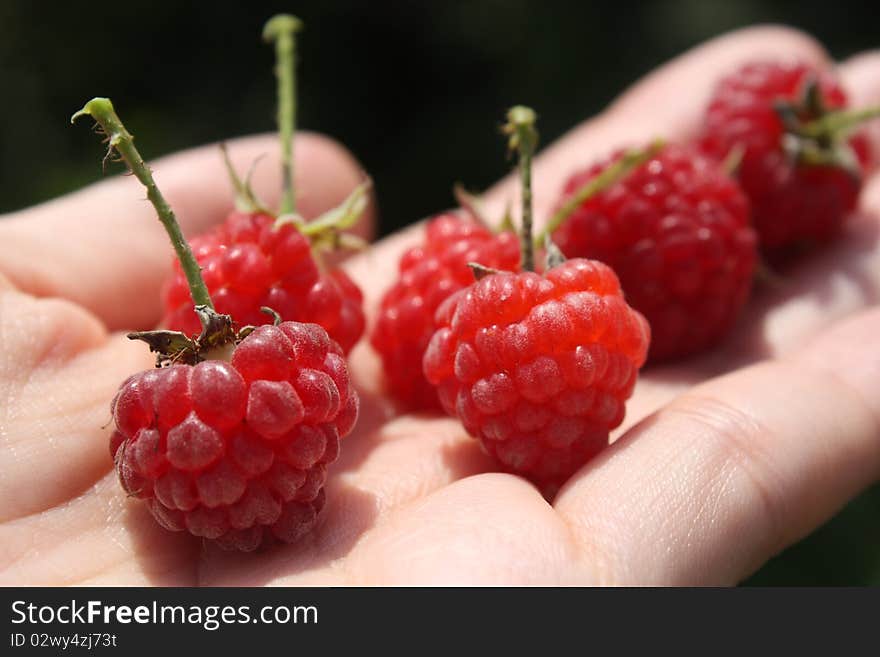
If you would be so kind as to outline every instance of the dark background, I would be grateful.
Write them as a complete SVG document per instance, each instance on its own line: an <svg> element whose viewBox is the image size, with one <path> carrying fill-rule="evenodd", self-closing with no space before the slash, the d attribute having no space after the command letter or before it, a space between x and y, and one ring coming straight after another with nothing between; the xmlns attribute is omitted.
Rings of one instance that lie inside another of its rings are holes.
<svg viewBox="0 0 880 657"><path fill-rule="evenodd" d="M259 3L181 2L52 3L35 0L0 0L0 212L10 211L68 192L100 177L99 151L90 132L70 128L67 117L95 94L113 97L146 158L235 135L274 130L273 52L258 39L264 21L279 10L297 14L307 25L299 41L299 124L304 128L325 132L347 145L373 175L380 201L383 234L452 204L449 188L457 179L478 190L504 174L503 143L496 132L505 108L517 102L538 108L544 144L605 106L621 90L659 64L706 39L734 28L762 22L786 23L815 34L837 59L880 45L875 2L682 0L665 2L567 2L547 0L395 1L322 0ZM756 584L880 584L880 486L875 486L812 536L774 560L749 581Z"/></svg>

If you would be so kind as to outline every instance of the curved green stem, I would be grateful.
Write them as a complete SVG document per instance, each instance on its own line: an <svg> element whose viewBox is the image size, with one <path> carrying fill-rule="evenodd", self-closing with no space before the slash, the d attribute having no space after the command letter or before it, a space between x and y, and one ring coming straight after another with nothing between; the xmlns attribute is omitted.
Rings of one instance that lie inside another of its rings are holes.
<svg viewBox="0 0 880 657"><path fill-rule="evenodd" d="M156 210L159 219L165 228L187 279L194 304L214 308L206 286L200 272L200 268L191 250L182 233L173 211L159 190L148 167L134 145L133 137L126 129L117 115L110 100L106 98L94 98L71 117L71 123L81 116L89 115L99 124L109 141L108 157L112 149L118 153L134 175L147 188L147 197Z"/></svg>
<svg viewBox="0 0 880 657"><path fill-rule="evenodd" d="M532 109L524 106L515 106L508 111L507 116L508 121L503 128L503 132L509 136L508 146L511 151L516 150L519 157L519 167L521 186L522 217L521 222L521 266L524 271L534 271L534 247L532 241L532 202L531 173L532 159L537 146L538 136L535 126L537 116Z"/></svg>
<svg viewBox="0 0 880 657"><path fill-rule="evenodd" d="M829 135L838 135L858 126L865 121L880 117L880 106L859 109L831 111L817 119L804 124L799 128L802 135L814 138L819 138Z"/></svg>
<svg viewBox="0 0 880 657"><path fill-rule="evenodd" d="M626 152L620 158L582 186L554 213L537 239L536 243L543 244L547 236L551 234L585 201L613 185L659 152L665 144L664 140L656 139L646 149L633 149Z"/></svg>
<svg viewBox="0 0 880 657"><path fill-rule="evenodd" d="M302 29L302 22L292 15L281 14L273 17L265 25L263 31L263 39L268 42L274 42L276 55L277 99L278 104L277 119L282 156L282 181L283 188L279 215L295 213L296 206L294 179L293 143L296 120L296 99L295 76L296 57L295 52L295 33Z"/></svg>

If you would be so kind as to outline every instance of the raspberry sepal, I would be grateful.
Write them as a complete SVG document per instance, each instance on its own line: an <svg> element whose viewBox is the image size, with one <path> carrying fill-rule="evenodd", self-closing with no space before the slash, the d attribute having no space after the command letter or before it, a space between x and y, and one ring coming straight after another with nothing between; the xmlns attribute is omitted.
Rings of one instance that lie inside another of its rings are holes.
<svg viewBox="0 0 880 657"><path fill-rule="evenodd" d="M776 99L773 106L784 127L781 142L782 150L798 165L814 167L835 167L844 170L857 181L862 178L862 169L858 157L847 140L853 130L865 122L880 116L880 106L856 109L830 109L825 102L816 75L810 75L805 79L799 99L793 100Z"/></svg>

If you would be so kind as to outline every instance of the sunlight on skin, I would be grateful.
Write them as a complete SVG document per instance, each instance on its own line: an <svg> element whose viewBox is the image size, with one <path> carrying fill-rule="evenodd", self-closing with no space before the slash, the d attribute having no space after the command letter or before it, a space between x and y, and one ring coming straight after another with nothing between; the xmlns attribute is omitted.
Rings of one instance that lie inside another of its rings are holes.
<svg viewBox="0 0 880 657"><path fill-rule="evenodd" d="M556 507L593 551L603 556L610 579L626 582L673 583L679 581L713 581L732 584L759 566L770 555L803 536L840 507L845 500L876 479L880 464L880 401L868 396L880 370L880 354L867 359L860 349L838 348L837 360L827 359L827 343L842 345L844 339L858 336L863 344L880 330L880 311L875 310L843 323L797 354L780 361L762 363L703 384L684 395L640 425L570 481L557 499ZM603 503L611 495L615 505Z"/></svg>
<svg viewBox="0 0 880 657"><path fill-rule="evenodd" d="M865 399L880 371L880 312L832 324L876 302L880 281L880 250L876 236L880 211L880 178L874 177L864 195L865 210L841 241L787 274L783 288L761 287L734 336L713 354L645 372L628 407L626 427L639 425L572 478L551 507L524 479L490 472L492 465L454 419L395 415L393 403L381 397L379 362L365 341L352 354L353 375L363 394L362 416L327 481L328 504L316 531L296 545L252 555L233 554L157 527L142 503L125 498L112 472L108 448L109 401L123 378L152 363L145 349L105 330L149 327L158 320L158 286L168 269L169 251L141 191L130 178L119 178L0 220L0 584L441 584L736 583L781 548L823 521L880 473L880 402ZM820 62L827 56L812 39L787 28L763 27L724 36L676 59L636 84L605 112L547 148L535 162L536 216L545 217L568 172L618 147L660 136L683 138L693 131L714 79L748 58L790 56ZM232 201L216 149L205 147L160 160L153 168L190 235L223 218ZM297 142L307 214L313 215L339 202L363 177L358 164L334 142L313 135ZM421 238L418 224L347 260L346 267L364 290L369 315L394 277L399 254ZM880 100L880 57L862 56L840 69L858 104ZM263 151L278 157L271 137L231 141L231 152L241 170ZM274 161L257 169L256 188L270 202L279 184ZM513 189L508 178L487 195L490 211L499 212ZM696 385L770 355L785 360L761 364ZM29 294L62 296L69 301L35 299ZM828 374L831 368L846 369L841 378Z"/></svg>

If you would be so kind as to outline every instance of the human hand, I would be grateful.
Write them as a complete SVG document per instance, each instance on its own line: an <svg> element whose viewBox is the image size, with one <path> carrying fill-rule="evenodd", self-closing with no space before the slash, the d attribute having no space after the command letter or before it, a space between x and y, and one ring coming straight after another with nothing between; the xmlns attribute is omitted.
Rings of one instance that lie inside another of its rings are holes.
<svg viewBox="0 0 880 657"><path fill-rule="evenodd" d="M880 309L866 309L880 297L880 174L865 185L862 211L850 222L846 236L787 275L782 288L759 288L735 333L723 346L700 358L643 372L615 443L575 475L550 506L526 480L497 472L455 419L397 415L381 391L379 362L364 342L352 354L352 371L362 394L361 418L327 480L327 505L317 530L297 544L248 555L230 553L157 526L143 504L123 497L108 452L109 401L124 377L153 363L145 348L110 330L151 328L160 316L158 288L172 257L161 228L132 178L119 178L0 220L0 438L0 541L4 584L157 584L161 585L356 584L730 584L739 581L779 550L820 524L880 474ZM776 56L821 61L826 56L809 37L782 28L756 28L717 39L665 66L626 92L614 105L549 148L537 159L534 175L536 216L545 216L567 173L616 147L660 136L684 139L694 130L713 81L746 59ZM155 175L189 234L199 233L225 214L232 202L216 149L203 147L154 163ZM313 216L341 201L360 178L355 163L338 147L313 135L296 141L303 215ZM419 237L416 226L380 242L345 263L373 308L393 277L398 255ZM853 59L838 69L856 106L880 101L880 54ZM261 152L275 152L274 137L233 141L230 152L242 168ZM269 199L279 182L269 164L258 168L257 191ZM488 208L500 210L514 187L509 179L486 194Z"/></svg>

